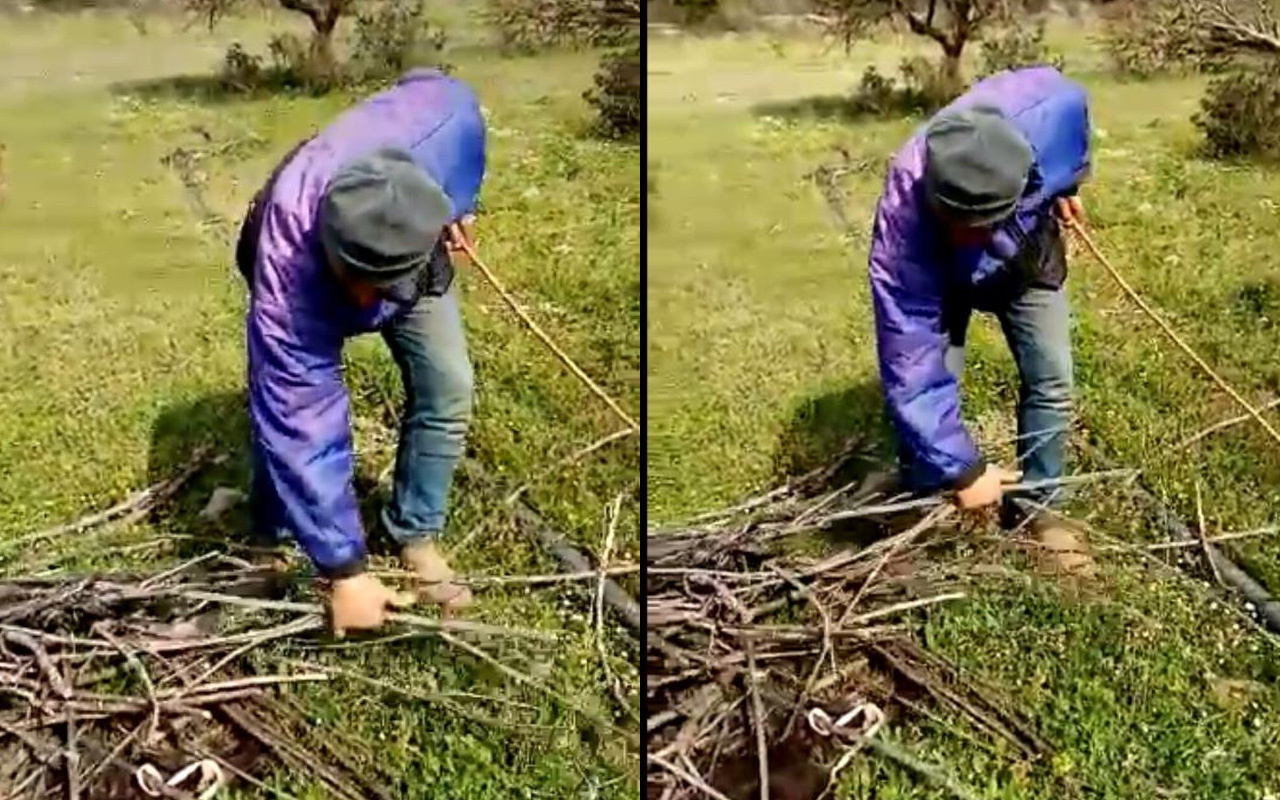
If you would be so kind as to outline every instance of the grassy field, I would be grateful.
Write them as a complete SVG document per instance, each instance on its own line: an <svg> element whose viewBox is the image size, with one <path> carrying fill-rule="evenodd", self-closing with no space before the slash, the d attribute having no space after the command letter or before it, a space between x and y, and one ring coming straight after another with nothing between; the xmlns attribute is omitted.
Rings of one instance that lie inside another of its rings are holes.
<svg viewBox="0 0 1280 800"><path fill-rule="evenodd" d="M357 98L342 94L325 97L218 98L185 91L174 77L210 75L233 40L261 53L270 32L297 27L295 19L235 18L213 32L158 17L139 29L122 15L100 14L7 18L0 34L0 137L7 149L0 226L0 552L9 573L40 567L84 568L173 561L180 553L166 533L243 534L248 524L242 513L215 530L195 516L216 485L246 488L243 331L244 287L232 264L229 240L249 198L282 154ZM490 161L479 231L481 251L537 318L627 409L640 413L640 153L635 145L605 143L589 135L590 111L579 95L589 86L598 54L588 52L505 59L486 46L471 4L437 3L453 44L445 57L480 95L490 126ZM510 686L493 670L430 641L315 655L405 685L530 703L534 712L484 698L468 701L496 721L489 726L351 683L302 692L320 736L329 728L350 730L374 746L380 765L402 776L401 796L428 798L636 797L639 768L619 737L594 735L556 701ZM616 421L522 327L477 274L462 271L459 284L478 383L478 409L469 454L509 489L529 480L528 501L586 552L599 551L606 504L624 494L616 559L638 558L639 445L632 436L569 470L550 470L557 460L618 429ZM534 666L561 692L626 726L628 718L607 692L593 638L590 591L572 587L549 590L486 589L475 613L481 620L558 630L564 637L551 662ZM447 536L462 571L487 574L552 573L558 565L514 525L499 495L463 480ZM2 541L101 508L176 470L202 441L230 457L205 473L170 508L131 528L19 550ZM347 347L361 478L374 480L392 456L387 405L401 392L393 363L375 336ZM612 669L635 692L638 652L632 636L613 621L605 627ZM297 797L321 797L306 775L278 775L272 785ZM187 150L188 187L173 167Z"/></svg>
<svg viewBox="0 0 1280 800"><path fill-rule="evenodd" d="M868 63L890 73L908 52L930 52L907 39L860 44L851 55L813 40L755 34L713 38L651 37L649 55L649 515L655 523L727 504L828 458L850 435L867 434L885 456L890 453L878 386L866 269L870 221L887 159L920 120L845 120L812 113L817 98L848 93ZM1128 556L1104 558L1102 591L1077 600L1030 576L991 582L922 621L929 644L1007 688L1058 748L1052 764L1030 772L972 748L933 723L892 732L926 757L944 761L983 797L1264 798L1279 791L1280 692L1274 687L1276 644L1226 613L1204 583L1153 574ZM1087 86L1092 98L1095 176L1083 193L1097 240L1122 272L1227 379L1257 404L1280 392L1275 323L1280 307L1278 172L1199 159L1192 122L1204 81L1191 77L1130 84L1113 79L1087 33L1064 24L1052 28L1053 43L1067 52L1067 72ZM1122 296L1106 274L1077 247L1071 260L1079 442L1093 440L1110 461L1143 469L1143 480L1187 520L1195 520L1195 483L1200 482L1211 533L1271 523L1280 489L1280 449L1256 426L1240 425L1187 447L1183 439L1239 411ZM991 450L1009 459L1017 375L994 320L975 318L964 384L964 413ZM1165 538L1130 505L1103 491L1081 496L1073 509L1111 536L1134 540ZM943 797L904 772L870 761L843 783L843 798ZM843 230L810 176L818 166L844 164L855 167L840 185L852 231ZM1232 551L1274 589L1280 590L1275 540L1262 539ZM1075 469L1095 466L1084 454Z"/></svg>

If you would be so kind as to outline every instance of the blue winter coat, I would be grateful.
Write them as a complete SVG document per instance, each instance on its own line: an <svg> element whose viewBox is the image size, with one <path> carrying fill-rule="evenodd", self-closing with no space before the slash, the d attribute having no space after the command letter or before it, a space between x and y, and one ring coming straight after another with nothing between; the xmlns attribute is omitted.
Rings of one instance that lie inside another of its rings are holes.
<svg viewBox="0 0 1280 800"><path fill-rule="evenodd" d="M406 74L395 86L351 108L288 157L262 192L249 229L252 295L247 317L248 378L251 422L255 460L273 491L259 525L291 532L323 574L340 574L359 566L365 555L365 542L352 483L353 458L348 395L341 375L341 353L346 338L378 329L407 308L384 300L365 310L354 304L331 276L321 247L317 222L319 203L336 168L385 145L402 148L443 187L452 203L455 220L474 210L485 167L485 125L474 93L462 82L427 69Z"/></svg>
<svg viewBox="0 0 1280 800"><path fill-rule="evenodd" d="M943 298L957 286L973 287L997 272L1017 252L1018 230L1028 235L1042 216L1051 213L1054 199L1073 193L1089 171L1089 119L1085 89L1048 66L1002 72L979 82L950 106L995 105L1032 145L1034 161L1028 186L1013 216L998 229L987 247L960 251L948 247L937 220L928 208L924 192L924 126L893 157L875 216L869 267L881 378L890 416L911 470L906 476L915 489L930 490L965 484L982 466L983 458L961 419L958 381L943 365L949 339L943 324Z"/></svg>

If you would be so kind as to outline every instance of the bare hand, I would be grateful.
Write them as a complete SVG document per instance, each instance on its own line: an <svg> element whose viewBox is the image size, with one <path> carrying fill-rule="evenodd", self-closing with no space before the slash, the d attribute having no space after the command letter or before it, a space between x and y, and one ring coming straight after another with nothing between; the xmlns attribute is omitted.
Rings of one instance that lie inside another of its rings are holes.
<svg viewBox="0 0 1280 800"><path fill-rule="evenodd" d="M1073 195L1066 197L1061 197L1056 200L1055 209L1058 217L1063 223L1083 226L1085 220L1083 204L1078 195Z"/></svg>
<svg viewBox="0 0 1280 800"><path fill-rule="evenodd" d="M1021 479L1021 473L1009 471L994 465L988 465L984 473L973 483L956 493L955 501L958 507L964 510L977 509L998 503L1002 498L1005 485L1015 483Z"/></svg>
<svg viewBox="0 0 1280 800"><path fill-rule="evenodd" d="M476 241L474 236L475 220L474 215L466 215L459 222L450 224L447 229L446 244L451 256L455 258L465 254L464 243L474 250Z"/></svg>
<svg viewBox="0 0 1280 800"><path fill-rule="evenodd" d="M409 607L414 601L412 594L398 593L384 585L375 577L365 574L334 580L331 590L331 623L336 636L341 637L349 630L369 630L381 627L385 623L389 609Z"/></svg>

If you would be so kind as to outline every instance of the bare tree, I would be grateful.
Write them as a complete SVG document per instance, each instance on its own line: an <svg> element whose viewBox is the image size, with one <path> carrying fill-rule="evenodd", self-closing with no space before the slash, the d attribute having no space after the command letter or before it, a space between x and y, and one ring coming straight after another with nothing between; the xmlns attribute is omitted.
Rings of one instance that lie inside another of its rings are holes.
<svg viewBox="0 0 1280 800"><path fill-rule="evenodd" d="M269 0L285 10L296 12L307 17L312 27L311 51L318 63L331 68L335 62L332 48L333 34L340 19L351 13L356 6L361 4L361 0ZM188 11L205 19L211 28L224 17L245 4L246 0L185 0Z"/></svg>
<svg viewBox="0 0 1280 800"><path fill-rule="evenodd" d="M1205 53L1212 56L1251 53L1280 55L1280 30L1271 0L1175 0L1178 9L1182 12L1187 24L1196 32Z"/></svg>
<svg viewBox="0 0 1280 800"><path fill-rule="evenodd" d="M941 71L945 79L957 87L963 83L961 60L967 44L980 38L985 28L1017 22L1018 18L1039 10L1045 5L1041 0L815 0L815 6L832 31L848 46L865 37L874 26L889 21L900 21L913 33L936 42L942 51Z"/></svg>

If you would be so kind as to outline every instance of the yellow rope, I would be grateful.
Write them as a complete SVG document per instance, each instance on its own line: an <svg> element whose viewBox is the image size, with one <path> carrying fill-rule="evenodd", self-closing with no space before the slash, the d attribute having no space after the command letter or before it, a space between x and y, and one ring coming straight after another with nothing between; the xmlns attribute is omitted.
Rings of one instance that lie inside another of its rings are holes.
<svg viewBox="0 0 1280 800"><path fill-rule="evenodd" d="M639 431L639 424L580 367L551 338L529 315L505 287L490 268L480 259L470 241L455 225L450 231L453 244L463 251L507 304L536 336L549 348L566 367L610 408L632 431Z"/></svg>
<svg viewBox="0 0 1280 800"><path fill-rule="evenodd" d="M1109 273L1133 302L1160 327L1163 332L1181 349L1222 389L1268 432L1267 433L1280 444L1280 433L1238 392L1230 385L1199 355L1191 348L1169 324L1147 303L1108 260L1078 222L1070 219L1067 224L1081 240L1094 257Z"/></svg>

